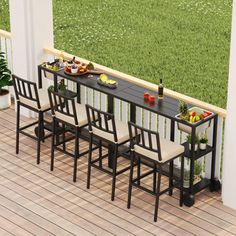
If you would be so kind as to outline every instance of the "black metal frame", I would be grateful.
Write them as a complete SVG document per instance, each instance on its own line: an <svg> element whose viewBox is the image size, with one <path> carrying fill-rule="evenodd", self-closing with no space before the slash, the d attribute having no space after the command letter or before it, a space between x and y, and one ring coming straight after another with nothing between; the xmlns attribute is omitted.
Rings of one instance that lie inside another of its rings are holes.
<svg viewBox="0 0 236 236"><path fill-rule="evenodd" d="M51 149L51 161L50 170L53 171L54 167L54 153L55 149L64 153L74 158L73 175L73 182L76 182L77 172L77 162L80 157L88 153L87 151L80 153L79 150L79 140L81 136L81 129L88 125L86 124L82 126L79 126L77 115L74 98L66 96L60 93L48 90L49 99L53 118L52 136ZM74 139L75 139L75 148L74 153L68 152L66 149L66 143ZM60 112L59 113L70 118L74 118L74 125L66 121L61 119L56 116L56 112ZM61 122L63 130L62 135L62 140L59 139L60 134L58 131L59 125ZM73 137L65 138L65 132L70 132L74 134ZM60 146L62 145L64 146L61 149Z"/></svg>
<svg viewBox="0 0 236 236"><path fill-rule="evenodd" d="M182 153L165 162L162 162L161 148L160 143L159 133L144 128L137 125L132 122L128 122L130 138L131 159L130 164L131 165L130 172L129 182L128 195L127 208L129 209L131 205L132 186L135 186L149 193L153 194L156 198L155 202L154 219L156 223L158 215L159 199L160 195L164 193L169 192L170 197L174 187L179 187L180 191L180 199L179 203L181 207L183 204L183 186L184 164L184 157ZM161 191L160 192L161 177L163 174L162 166L169 163L169 187ZM181 156L181 163L180 176L179 180L173 183L174 178L173 173L173 160ZM156 160L150 158L139 153L136 153L134 148L135 144L143 148L156 154ZM153 191L145 187L141 186L141 179L153 173ZM144 159L152 163L153 167L151 171L147 171L146 173L142 174L140 172L140 167L141 163L146 163L139 160ZM133 175L133 170L136 165L137 167L137 176L134 180ZM155 138L157 146L156 149L153 145L152 140L152 135ZM148 146L145 137L145 133L148 138ZM157 181L156 176L158 172Z"/></svg>
<svg viewBox="0 0 236 236"><path fill-rule="evenodd" d="M42 111L39 98L38 91L36 83L26 80L23 79L13 74L12 76L14 89L17 103L17 107L16 112L17 113L16 120L17 118L16 125L16 154L20 153L19 152L19 135L20 133L37 141L37 164L41 163L40 162L40 146L41 140L43 143L45 139L51 136L51 132L47 135L44 134L44 129L46 129L50 131L44 124L45 123L50 123L45 120L44 119L44 113L51 109L50 108ZM37 113L38 115L38 121L34 122L22 127L20 127L20 108L21 106L25 107ZM36 125L38 125L38 127L36 136L35 136L23 130ZM36 103L37 107L35 108L26 104L25 104L20 101L20 97L22 97Z"/></svg>
<svg viewBox="0 0 236 236"><path fill-rule="evenodd" d="M127 140L121 143L118 143L116 126L114 116L113 114L99 110L87 104L86 105L86 110L88 119L89 131L90 135L89 148L88 169L87 176L87 188L90 189L91 171L91 167L98 169L112 176L112 185L111 200L114 201L115 197L115 193L116 177L121 174L130 169L129 166L117 171L117 160L120 155L119 150L118 152L119 147L125 143L130 140ZM108 154L102 156L102 147L104 142L108 144L114 150L112 171L106 170L108 169L103 168L102 160L110 155ZM107 133L113 135L114 140L107 140L106 138L96 135L93 131L93 127ZM99 141L98 145L96 145L95 149L99 148L99 157L93 160L92 159L92 155L93 147L92 149L93 142L93 138L97 138ZM111 126L109 128L109 122L111 122ZM95 163L99 163L98 165Z"/></svg>
<svg viewBox="0 0 236 236"><path fill-rule="evenodd" d="M116 90L111 90L102 86L98 86L96 82L96 76L93 78L87 78L87 75L76 77L67 75L62 71L53 71L44 67L41 65L38 66L39 75L38 76L39 84L43 85L42 84L42 71L47 71L54 74L54 83L58 82L57 81L57 75L71 81L77 84L78 101L79 99L79 92L80 85L83 85L108 95L108 111L113 114L113 102L114 98L116 98L129 103L130 105L130 120L135 123L136 115L136 107L140 107L165 117L171 120L170 139L172 141L174 141L175 131L175 122L181 123L191 127L192 131L192 138L194 133L197 127L204 123L209 121L214 120L213 143L212 147L207 151L212 152L212 158L211 177L210 182L203 183L203 184L200 188L196 188L193 184L193 174L191 174L190 179L191 186L189 187L187 191L189 195L192 195L206 187L210 186L211 190L216 190L218 189L214 186L218 186L215 177L215 167L216 149L217 129L217 125L218 115L213 113L210 117L208 117L201 121L196 123L190 123L180 119L175 116L179 113L178 105L179 101L176 99L167 96L163 99L159 100L154 105L150 105L144 101L143 96L143 92L146 91L151 93L155 92L153 90L147 89L137 85L131 82L120 79L110 75L112 77L117 80L119 85ZM198 158L198 154L192 152L190 157L191 165L191 172L193 173L194 167L194 161ZM113 164L113 151L111 145L109 148L109 167L112 168ZM194 146L196 140L192 139L192 145ZM169 164L173 167L173 162Z"/></svg>

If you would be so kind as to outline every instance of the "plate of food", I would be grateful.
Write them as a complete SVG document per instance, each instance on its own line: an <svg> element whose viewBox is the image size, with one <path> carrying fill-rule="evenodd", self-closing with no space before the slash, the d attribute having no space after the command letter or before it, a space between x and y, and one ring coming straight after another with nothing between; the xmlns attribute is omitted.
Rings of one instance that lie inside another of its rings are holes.
<svg viewBox="0 0 236 236"><path fill-rule="evenodd" d="M87 74L89 70L86 67L82 66L78 66L74 65L72 66L66 66L64 69L64 73L68 75L74 76L78 76L82 75Z"/></svg>
<svg viewBox="0 0 236 236"><path fill-rule="evenodd" d="M109 78L106 74L102 73L97 80L97 82L99 85L113 89L117 88L118 84L118 82L114 80L110 79Z"/></svg>

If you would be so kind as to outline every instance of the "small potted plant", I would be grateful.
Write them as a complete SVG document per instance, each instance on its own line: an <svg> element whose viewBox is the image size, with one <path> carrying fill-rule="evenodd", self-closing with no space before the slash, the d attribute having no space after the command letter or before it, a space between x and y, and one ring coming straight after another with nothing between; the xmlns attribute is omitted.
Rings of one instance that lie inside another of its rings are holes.
<svg viewBox="0 0 236 236"><path fill-rule="evenodd" d="M191 152L191 146L192 138L190 134L188 134L186 138L186 142L188 143L189 149ZM195 138L195 144L194 151L197 151L198 149L199 140L197 136Z"/></svg>
<svg viewBox="0 0 236 236"><path fill-rule="evenodd" d="M200 150L206 150L206 148L208 143L208 139L206 135L205 135L201 137L199 141L199 146Z"/></svg>
<svg viewBox="0 0 236 236"><path fill-rule="evenodd" d="M11 79L11 72L8 68L6 59L5 58L5 53L1 52L0 53L0 110L3 109L10 107L11 103L11 98L9 90L3 87L14 85Z"/></svg>
<svg viewBox="0 0 236 236"><path fill-rule="evenodd" d="M202 165L203 164L199 161L195 161L194 166L194 184L196 184L200 182L201 180Z"/></svg>

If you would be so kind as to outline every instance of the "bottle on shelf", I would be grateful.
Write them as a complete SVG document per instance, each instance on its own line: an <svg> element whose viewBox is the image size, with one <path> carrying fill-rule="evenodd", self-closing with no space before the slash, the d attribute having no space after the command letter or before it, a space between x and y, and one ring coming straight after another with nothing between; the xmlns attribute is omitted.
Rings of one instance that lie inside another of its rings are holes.
<svg viewBox="0 0 236 236"><path fill-rule="evenodd" d="M160 83L158 87L158 97L159 99L163 99L164 95L164 88L163 81L164 80L160 79Z"/></svg>

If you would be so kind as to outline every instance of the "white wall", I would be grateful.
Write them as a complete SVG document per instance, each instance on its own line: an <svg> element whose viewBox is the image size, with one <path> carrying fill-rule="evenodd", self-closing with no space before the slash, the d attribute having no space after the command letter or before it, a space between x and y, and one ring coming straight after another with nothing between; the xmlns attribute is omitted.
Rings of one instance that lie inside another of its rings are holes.
<svg viewBox="0 0 236 236"><path fill-rule="evenodd" d="M234 0L233 5L233 10L232 29L231 36L230 59L229 72L228 91L227 110L227 114L225 130L224 156L223 165L223 184L222 195L223 203L228 206L232 208L236 209L236 3Z"/></svg>
<svg viewBox="0 0 236 236"><path fill-rule="evenodd" d="M13 70L15 74L25 79L32 81L37 81L37 65L41 63L46 59L42 49L45 47L53 47L53 19L52 4L52 0L10 0L10 19L12 39L13 65ZM24 109L24 114L28 116L31 114Z"/></svg>

